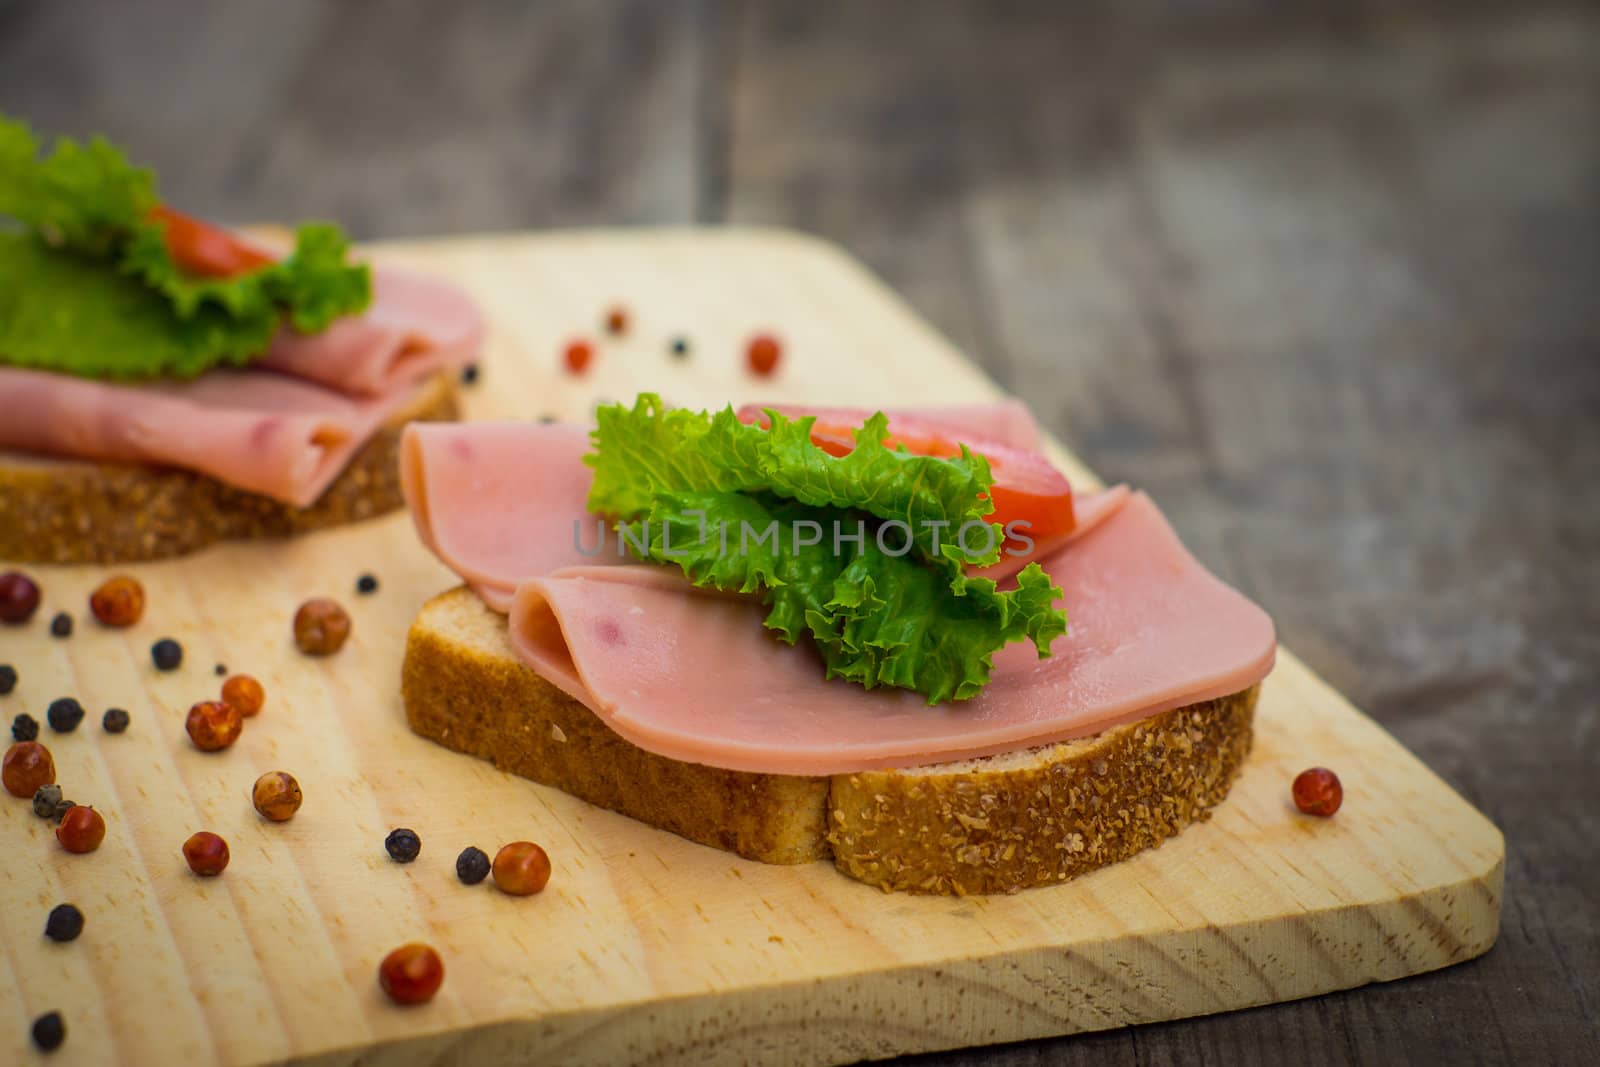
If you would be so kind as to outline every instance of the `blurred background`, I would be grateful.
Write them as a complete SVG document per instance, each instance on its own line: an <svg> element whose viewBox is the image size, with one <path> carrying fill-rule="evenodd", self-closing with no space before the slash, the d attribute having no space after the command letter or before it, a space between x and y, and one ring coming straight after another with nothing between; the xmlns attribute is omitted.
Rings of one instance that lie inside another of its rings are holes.
<svg viewBox="0 0 1600 1067"><path fill-rule="evenodd" d="M1271 610L1286 642L1504 828L1509 852L1502 941L1485 959L1421 979L1237 1015L929 1060L980 1063L1450 1059L1576 1062L1600 1057L1595 776L1600 749L1600 4L1146 0L1120 3L310 2L245 3L0 0L0 107L48 133L104 133L159 172L167 197L182 209L232 222L335 217L362 238L592 225L747 224L794 226L836 241L871 266L1104 476L1150 488L1200 557Z"/></svg>

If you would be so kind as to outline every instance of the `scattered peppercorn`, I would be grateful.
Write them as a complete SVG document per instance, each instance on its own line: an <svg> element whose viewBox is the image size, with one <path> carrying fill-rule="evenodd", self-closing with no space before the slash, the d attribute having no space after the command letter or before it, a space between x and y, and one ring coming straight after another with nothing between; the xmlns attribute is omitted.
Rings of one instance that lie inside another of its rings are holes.
<svg viewBox="0 0 1600 1067"><path fill-rule="evenodd" d="M221 689L221 700L234 707L243 717L253 717L260 712L264 704L264 690L259 681L249 675L241 674L227 678Z"/></svg>
<svg viewBox="0 0 1600 1067"><path fill-rule="evenodd" d="M89 603L92 614L102 624L112 627L126 627L137 623L142 616L145 605L145 595L142 585L134 578L124 575L117 575L105 581L90 595Z"/></svg>
<svg viewBox="0 0 1600 1067"><path fill-rule="evenodd" d="M47 937L59 943L74 941L82 932L84 925L84 915L74 904L64 903L53 908L49 914L44 932Z"/></svg>
<svg viewBox="0 0 1600 1067"><path fill-rule="evenodd" d="M471 385L477 383L480 372L479 364L473 363L463 367L460 373L460 379L463 384Z"/></svg>
<svg viewBox="0 0 1600 1067"><path fill-rule="evenodd" d="M33 809L36 815L41 818L53 818L56 814L62 800L63 795L60 785L53 783L42 785L35 791L32 800Z"/></svg>
<svg viewBox="0 0 1600 1067"><path fill-rule="evenodd" d="M229 747L236 742L242 731L243 721L238 709L225 701L203 701L193 705L186 716L186 730L196 748L208 752L220 751Z"/></svg>
<svg viewBox="0 0 1600 1067"><path fill-rule="evenodd" d="M226 665L219 662L214 665L214 674L219 677L227 676L228 671Z"/></svg>
<svg viewBox="0 0 1600 1067"><path fill-rule="evenodd" d="M400 863L410 863L416 859L421 849L420 837L410 828L397 828L386 837L385 848L392 859Z"/></svg>
<svg viewBox="0 0 1600 1067"><path fill-rule="evenodd" d="M252 793L252 802L256 811L270 821L281 822L289 820L299 809L303 800L302 788L293 776L284 771L271 771L259 777L255 783Z"/></svg>
<svg viewBox="0 0 1600 1067"><path fill-rule="evenodd" d="M59 612L52 619L50 626L50 633L57 638L65 638L70 637L73 631L73 620L71 615L65 612Z"/></svg>
<svg viewBox="0 0 1600 1067"><path fill-rule="evenodd" d="M0 695L8 695L14 690L18 680L18 674L14 666L7 664L0 664Z"/></svg>
<svg viewBox="0 0 1600 1067"><path fill-rule="evenodd" d="M102 725L105 732L113 734L120 734L126 731L130 724L130 715L125 709L114 707L107 709L102 718Z"/></svg>
<svg viewBox="0 0 1600 1067"><path fill-rule="evenodd" d="M769 334L760 334L750 339L747 348L747 361L752 372L760 376L770 376L776 369L782 354L781 344L776 337Z"/></svg>
<svg viewBox="0 0 1600 1067"><path fill-rule="evenodd" d="M65 1040L65 1025L60 1012L52 1011L37 1018L32 1024L31 1035L36 1046L43 1051L50 1052L60 1047Z"/></svg>
<svg viewBox="0 0 1600 1067"><path fill-rule="evenodd" d="M0 622L12 625L18 625L28 622L36 610L40 600L40 590L36 583L25 574L14 570L0 574Z"/></svg>
<svg viewBox="0 0 1600 1067"><path fill-rule="evenodd" d="M321 656L337 653L348 638L351 628L351 619L338 603L328 598L314 598L305 602L296 613L293 624L294 640L300 651L308 655Z"/></svg>
<svg viewBox="0 0 1600 1067"><path fill-rule="evenodd" d="M474 846L469 846L460 853L456 862L456 872L459 879L464 885L475 885L480 883L490 874L491 866L489 858L484 851Z"/></svg>
<svg viewBox="0 0 1600 1067"><path fill-rule="evenodd" d="M378 579L373 575L369 573L365 573L358 578L356 589L359 594L367 595L376 592L379 587Z"/></svg>
<svg viewBox="0 0 1600 1067"><path fill-rule="evenodd" d="M592 346L588 342L580 340L571 341L566 347L563 356L565 364L569 372L575 375L580 375L584 373L591 361L593 354Z"/></svg>
<svg viewBox="0 0 1600 1067"><path fill-rule="evenodd" d="M670 350L672 354L675 358L682 359L687 358L690 352L690 347L687 339L681 337L677 337L672 340Z"/></svg>
<svg viewBox="0 0 1600 1067"><path fill-rule="evenodd" d="M58 733L69 733L75 730L83 720L85 712L79 701L71 697L63 697L55 700L50 704L47 713L47 719L52 729Z"/></svg>
<svg viewBox="0 0 1600 1067"><path fill-rule="evenodd" d="M620 306L614 306L608 310L605 319L605 325L608 332L615 336L625 335L628 331L630 320L627 310Z"/></svg>
<svg viewBox="0 0 1600 1067"><path fill-rule="evenodd" d="M214 877L220 875L228 865L230 854L228 846L223 838L209 830L193 833L185 842L182 849L187 864L195 874L204 877Z"/></svg>
<svg viewBox="0 0 1600 1067"><path fill-rule="evenodd" d="M522 896L536 894L545 888L551 873L551 865L548 855L542 847L532 842L521 841L508 844L499 850L493 862L493 874L496 887L509 894Z"/></svg>
<svg viewBox="0 0 1600 1067"><path fill-rule="evenodd" d="M171 638L161 638L151 646L150 653L154 665L159 671L168 672L175 670L181 665L183 657L183 648L179 642Z"/></svg>
<svg viewBox="0 0 1600 1067"><path fill-rule="evenodd" d="M556 423L558 420L556 416L551 414L546 413L540 415L537 420L540 425L550 425Z"/></svg>
<svg viewBox="0 0 1600 1067"><path fill-rule="evenodd" d="M393 950L381 962L379 970L379 984L387 996L396 1004L413 1005L425 1003L433 998L442 983L444 971L441 959L433 948L423 943L410 943Z"/></svg>
<svg viewBox="0 0 1600 1067"><path fill-rule="evenodd" d="M56 782L56 772L52 755L42 743L31 741L18 741L8 748L0 764L0 778L6 791L19 798L32 798L40 786Z"/></svg>
<svg viewBox="0 0 1600 1067"><path fill-rule="evenodd" d="M14 717L11 727L11 731L14 741L35 741L39 734L39 723L30 714L22 713Z"/></svg>
<svg viewBox="0 0 1600 1067"><path fill-rule="evenodd" d="M73 805L64 815L56 831L56 835L63 848L72 853L87 853L96 850L103 841L106 831L105 819L91 806Z"/></svg>
<svg viewBox="0 0 1600 1067"><path fill-rule="evenodd" d="M1338 811L1342 803L1342 785L1336 774L1327 768L1314 767L1300 773L1293 782L1292 789L1293 798L1298 810L1305 814L1323 817L1331 816Z"/></svg>

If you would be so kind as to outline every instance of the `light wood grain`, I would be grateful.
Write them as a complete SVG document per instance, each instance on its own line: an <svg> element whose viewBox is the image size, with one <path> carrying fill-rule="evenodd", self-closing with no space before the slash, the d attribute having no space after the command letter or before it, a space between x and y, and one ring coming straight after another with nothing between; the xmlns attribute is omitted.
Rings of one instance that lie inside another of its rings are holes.
<svg viewBox="0 0 1600 1067"><path fill-rule="evenodd" d="M1483 953L1498 933L1503 846L1498 830L1286 651L1262 692L1256 750L1217 817L1154 852L1063 886L1001 898L952 900L880 895L821 865L776 869L693 845L430 745L406 731L397 693L404 630L423 599L451 583L400 515L283 544L226 546L180 562L132 567L150 593L146 620L127 633L105 631L83 616L71 640L50 639L44 624L56 608L80 614L99 569L39 568L47 603L29 628L0 630L0 659L18 664L23 680L0 710L41 715L54 696L76 694L93 715L74 736L47 735L69 795L106 813L107 843L90 857L63 854L23 801L0 803L0 1062L27 1061L26 1022L52 1007L67 1013L69 1041L54 1062L710 1062L831 1062L1112 1027L1289 999L1430 970ZM765 398L883 404L979 400L996 388L850 259L813 240L770 231L667 231L483 238L382 247L381 254L459 279L482 301L494 324L482 382L466 399L472 417L581 416L595 400L654 388L679 404ZM215 661L262 678L269 701L233 751L201 755L182 737L183 710L216 690ZM519 900L454 881L457 850L533 838L550 849L556 872L543 896ZM419 937L438 946L447 964L445 988L428 1008L395 1010L378 993L374 968L388 948ZM341 655L319 662L296 654L288 621L303 598L336 595L355 615L355 634ZM626 301L638 326L626 341L603 344L592 374L577 380L557 371L560 342L592 329L611 301ZM1294 813L1286 789L1293 773L1315 762L1339 769L1348 797L1337 819L1311 821ZM299 776L307 803L289 824L259 822L246 797L255 776L278 767ZM229 838L234 862L220 881L194 880L178 855L183 838L203 827ZM775 382L757 384L742 373L741 339L770 326L786 335L789 357ZM39 936L49 906L75 900L89 917L82 939L61 947ZM408 868L390 863L381 847L386 831L405 824L423 837L423 856ZM181 672L156 674L146 647L169 633L188 649ZM97 713L112 703L130 708L135 722L121 738L100 733ZM370 568L384 583L372 598L354 595L355 576ZM679 332L693 339L693 358L673 362L666 342ZM1093 478L1065 454L1059 457L1080 485Z"/></svg>

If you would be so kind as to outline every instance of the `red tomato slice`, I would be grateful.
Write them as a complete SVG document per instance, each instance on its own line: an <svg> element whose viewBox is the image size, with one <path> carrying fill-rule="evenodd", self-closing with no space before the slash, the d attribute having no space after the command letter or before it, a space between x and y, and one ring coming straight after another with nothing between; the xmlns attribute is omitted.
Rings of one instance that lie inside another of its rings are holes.
<svg viewBox="0 0 1600 1067"><path fill-rule="evenodd" d="M164 225L167 247L175 263L187 273L210 278L231 278L275 263L274 257L248 245L223 228L180 213L164 206L157 206L150 215Z"/></svg>
<svg viewBox="0 0 1600 1067"><path fill-rule="evenodd" d="M1018 531L1038 543L1055 542L1071 532L1076 524L1070 483L1041 454L967 436L958 441L943 427L911 418L893 418L887 443L892 447L902 446L912 453L943 458L959 456L962 444L988 460L994 480L990 493L994 506L987 519L1003 525L1019 521ZM854 432L872 412L843 409L806 410L817 417L810 436L813 442L833 456L844 456L854 448ZM759 408L746 407L737 412L741 420L765 426L769 422Z"/></svg>

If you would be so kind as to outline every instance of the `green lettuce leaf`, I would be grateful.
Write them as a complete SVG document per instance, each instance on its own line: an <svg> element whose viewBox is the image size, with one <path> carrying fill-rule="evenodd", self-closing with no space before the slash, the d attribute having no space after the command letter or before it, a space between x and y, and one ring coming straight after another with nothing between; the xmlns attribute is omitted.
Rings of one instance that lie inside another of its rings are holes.
<svg viewBox="0 0 1600 1067"><path fill-rule="evenodd" d="M9 217L22 232L0 231L0 276L6 287L0 295L0 362L81 375L125 379L195 376L219 364L241 364L264 353L282 322L303 333L321 332L337 318L364 310L372 299L369 267L349 262L346 235L329 223L307 223L298 229L294 250L278 262L229 279L189 275L171 258L162 224L150 215L160 202L151 172L131 166L117 149L98 137L83 145L62 137L46 157L27 125L0 115L0 225Z"/></svg>
<svg viewBox="0 0 1600 1067"><path fill-rule="evenodd" d="M773 493L811 505L858 509L881 519L904 523L918 550L929 558L938 557L967 523L981 522L992 506L984 495L993 483L987 460L963 447L961 456L942 460L886 447L888 418L880 412L855 433L855 448L844 457L834 457L811 442L812 417L793 419L769 410L770 431L740 421L730 406L714 413L667 408L655 394L640 394L632 408L614 404L598 408L593 451L585 460L596 471L588 503L597 514L627 516L648 507L656 494L665 491L720 490ZM964 562L981 566L997 562L1004 538L1000 526L988 523L988 538L969 533L972 552L961 551Z"/></svg>
<svg viewBox="0 0 1600 1067"><path fill-rule="evenodd" d="M151 171L131 166L117 149L98 136L83 144L61 137L50 155L40 159L38 142L25 123L0 115L0 214L36 231L55 244L98 255L108 255L158 203Z"/></svg>
<svg viewBox="0 0 1600 1067"><path fill-rule="evenodd" d="M966 451L952 459L917 456L884 446L888 420L876 414L857 432L854 452L835 458L809 442L810 419L789 420L772 413L771 432L740 423L730 408L713 414L666 408L656 396L645 394L630 409L617 404L600 408L588 463L595 471L589 508L618 519L617 530L635 556L680 568L698 586L756 596L769 608L765 624L790 645L809 637L832 676L872 688L883 685L914 689L932 702L970 699L989 682L994 652L1013 640L1031 639L1041 658L1066 630L1065 614L1053 606L1063 593L1035 563L1020 572L1015 588L1001 591L992 580L967 576L966 565L998 559L998 541L991 553L965 553L955 544L954 531L986 514L992 477L986 461ZM884 529L887 522L909 523L915 532L924 520L951 524L936 551L928 538L907 543L903 528Z"/></svg>
<svg viewBox="0 0 1600 1067"><path fill-rule="evenodd" d="M49 246L29 233L0 233L0 363L112 379L142 379L158 373L186 379L220 364L244 364L264 350L280 324L276 313L243 320L209 304L188 318L177 318L166 298L127 275L109 270L93 258Z"/></svg>
<svg viewBox="0 0 1600 1067"><path fill-rule="evenodd" d="M771 495L714 492L660 493L651 507L618 530L634 553L652 561L680 567L696 586L756 595L770 608L764 625L792 645L808 634L820 653L829 675L873 689L881 685L913 689L933 703L974 697L991 679L993 653L1011 641L1029 639L1044 657L1054 639L1066 632L1065 615L1052 607L1062 593L1035 562L1019 573L1017 588L1002 593L991 579L968 577L953 552L937 562L875 550L876 520L857 511L813 506ZM848 538L862 534L860 549ZM820 529L822 541L807 544Z"/></svg>

